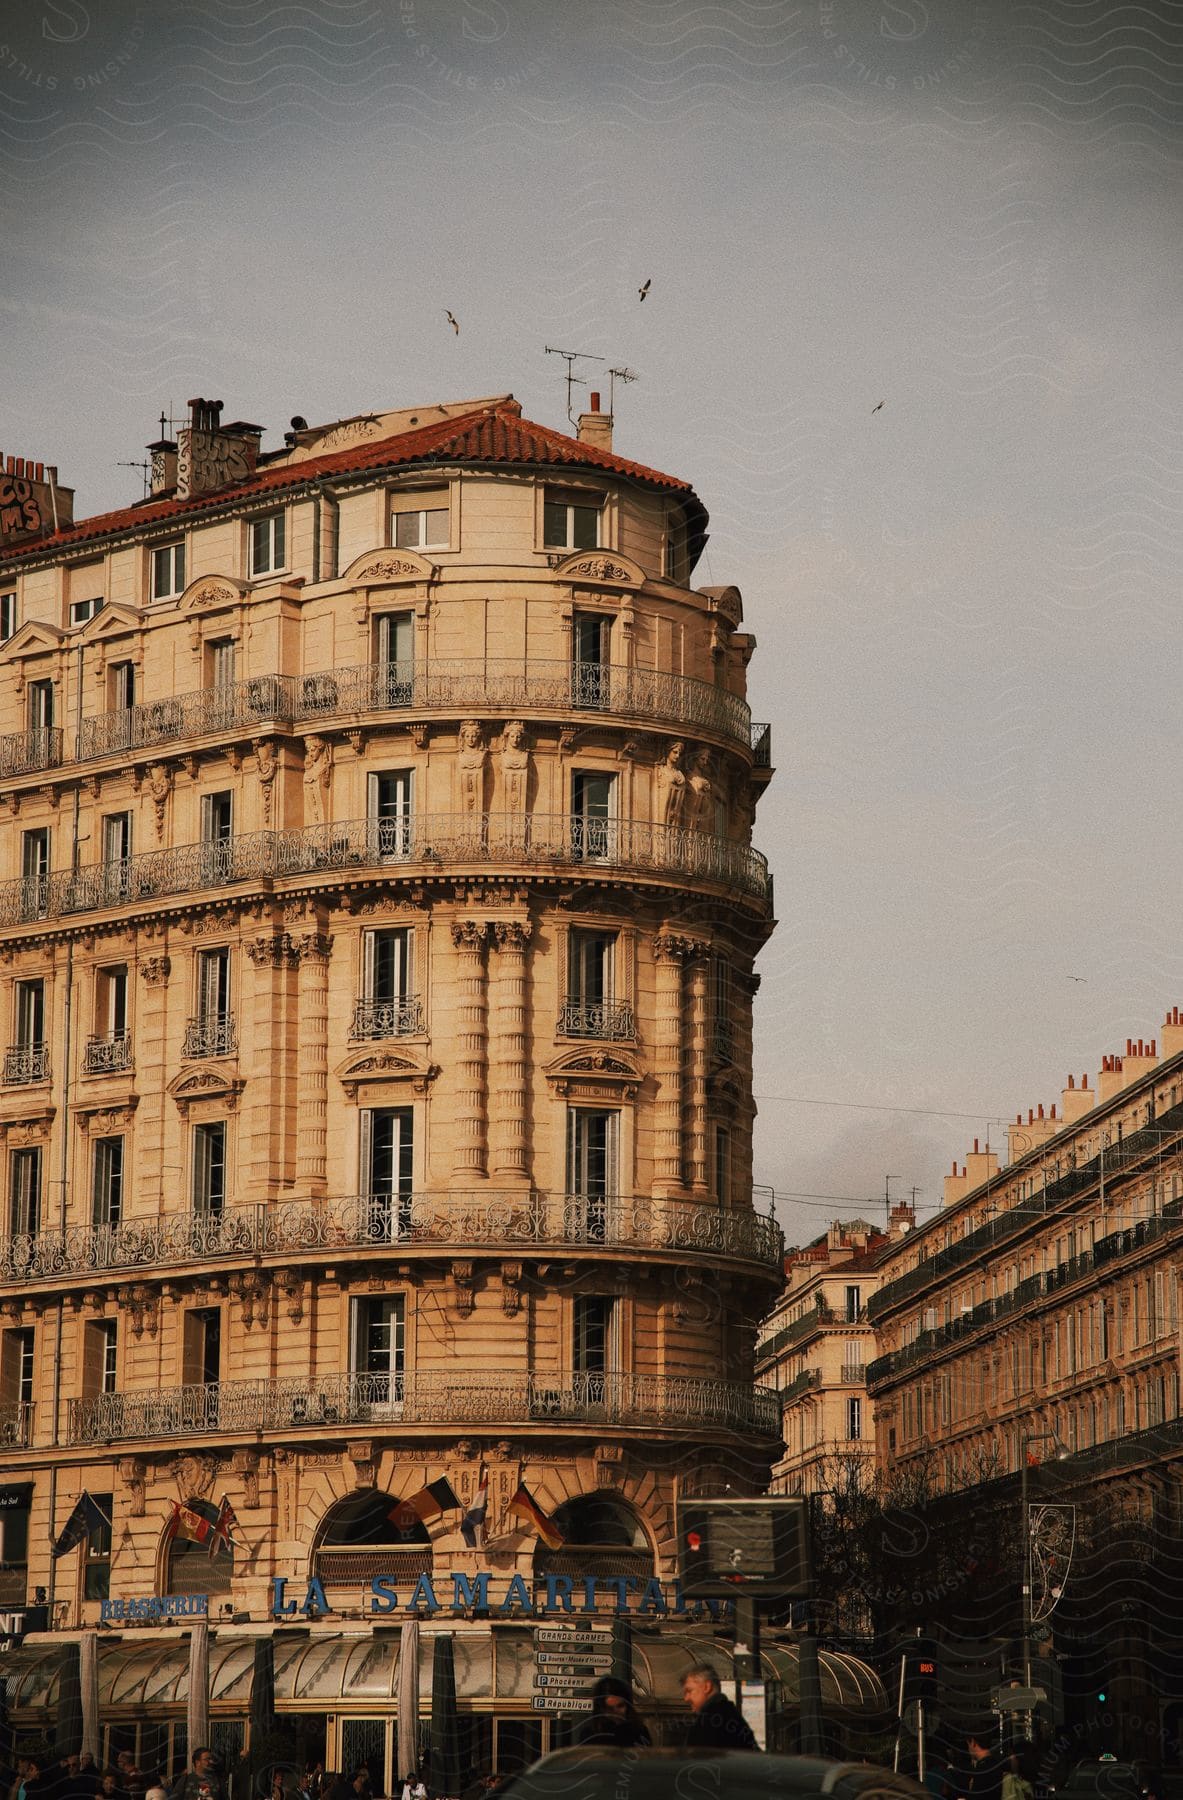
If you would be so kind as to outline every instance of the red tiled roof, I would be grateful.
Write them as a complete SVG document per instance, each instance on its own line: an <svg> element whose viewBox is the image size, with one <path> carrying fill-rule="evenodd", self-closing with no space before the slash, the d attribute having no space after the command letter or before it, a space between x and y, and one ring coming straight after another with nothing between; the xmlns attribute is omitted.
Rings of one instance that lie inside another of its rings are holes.
<svg viewBox="0 0 1183 1800"><path fill-rule="evenodd" d="M0 550L0 562L8 562L174 519L180 522L204 512L296 488L316 478L432 463L510 464L596 469L624 476L650 486L687 496L702 528L707 517L688 483L522 418L515 403L504 402L390 437L292 464L261 468L248 480L186 499L164 498L82 520L68 528Z"/></svg>

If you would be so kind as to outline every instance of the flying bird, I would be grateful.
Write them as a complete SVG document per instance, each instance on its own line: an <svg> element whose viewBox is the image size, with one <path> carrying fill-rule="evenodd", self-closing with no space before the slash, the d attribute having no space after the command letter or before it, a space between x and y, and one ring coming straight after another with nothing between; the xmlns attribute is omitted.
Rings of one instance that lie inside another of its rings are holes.
<svg viewBox="0 0 1183 1800"><path fill-rule="evenodd" d="M458 322L450 310L446 310L445 315L455 334L459 335L460 327Z"/></svg>
<svg viewBox="0 0 1183 1800"><path fill-rule="evenodd" d="M872 410L872 416L884 407L885 401L881 400Z"/></svg>
<svg viewBox="0 0 1183 1800"><path fill-rule="evenodd" d="M643 303L651 287L651 278L647 278L639 290L639 300Z"/></svg>
<svg viewBox="0 0 1183 1800"><path fill-rule="evenodd" d="M1068 975L1068 979L1076 982L1087 983L1087 978L1078 977L1074 975Z"/></svg>

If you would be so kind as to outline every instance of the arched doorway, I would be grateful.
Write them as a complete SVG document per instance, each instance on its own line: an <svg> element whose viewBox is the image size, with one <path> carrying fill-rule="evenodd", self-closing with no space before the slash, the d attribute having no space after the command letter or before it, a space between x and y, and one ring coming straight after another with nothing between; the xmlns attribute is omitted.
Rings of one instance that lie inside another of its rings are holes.
<svg viewBox="0 0 1183 1800"><path fill-rule="evenodd" d="M654 1575L654 1558L651 1543L635 1510L619 1496L608 1492L578 1496L562 1504L552 1516L565 1541L561 1547L553 1551L539 1541L535 1552L534 1571L536 1578L547 1574L632 1576L643 1582Z"/></svg>
<svg viewBox="0 0 1183 1800"><path fill-rule="evenodd" d="M368 1589L374 1575L389 1577L400 1590L411 1585L418 1575L432 1572L432 1548L427 1528L399 1497L377 1489L354 1491L333 1504L324 1516L314 1544L312 1572L322 1581L330 1606L356 1605L358 1592Z"/></svg>
<svg viewBox="0 0 1183 1800"><path fill-rule="evenodd" d="M165 1546L162 1593L169 1595L205 1594L212 1598L229 1598L232 1589L233 1550L223 1544L210 1556L208 1535L202 1542L177 1534L168 1539ZM184 1502L185 1510L209 1524L211 1533L217 1522L219 1509L208 1501L190 1498Z"/></svg>

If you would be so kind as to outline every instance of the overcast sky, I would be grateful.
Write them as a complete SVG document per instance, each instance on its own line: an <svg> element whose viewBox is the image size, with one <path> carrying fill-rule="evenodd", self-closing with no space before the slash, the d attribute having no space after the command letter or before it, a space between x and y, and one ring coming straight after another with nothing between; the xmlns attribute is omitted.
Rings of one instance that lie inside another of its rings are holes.
<svg viewBox="0 0 1183 1800"><path fill-rule="evenodd" d="M0 449L57 462L83 516L138 497L137 460L166 412L202 392L279 436L289 421L512 389L530 417L565 428L563 366L545 346L588 351L640 373L617 397L617 450L691 479L713 515L701 582L737 582L759 649L751 670L754 713L773 722L777 777L762 805L757 841L773 862L780 927L760 960L757 1181L776 1187L789 1236L802 1240L892 1187L934 1205L952 1157L1079 1075L1183 1001L1179 729L1183 443L1179 370L1183 7L1070 0L632 0L620 5L551 0L0 0L0 336L5 374Z"/></svg>

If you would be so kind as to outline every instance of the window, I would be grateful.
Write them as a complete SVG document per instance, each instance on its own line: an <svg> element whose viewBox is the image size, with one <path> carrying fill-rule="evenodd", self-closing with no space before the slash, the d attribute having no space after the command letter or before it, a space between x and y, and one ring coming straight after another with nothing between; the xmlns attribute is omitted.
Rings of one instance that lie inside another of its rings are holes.
<svg viewBox="0 0 1183 1800"><path fill-rule="evenodd" d="M572 621L572 704L593 709L604 709L610 702L611 617L605 614L576 612Z"/></svg>
<svg viewBox="0 0 1183 1800"><path fill-rule="evenodd" d="M225 1120L197 1125L194 1130L193 1177L192 1191L194 1212L220 1216L224 1206L226 1191L226 1125Z"/></svg>
<svg viewBox="0 0 1183 1800"><path fill-rule="evenodd" d="M224 689L233 686L236 678L236 644L233 638L210 640L207 646L207 667L208 685L216 689Z"/></svg>
<svg viewBox="0 0 1183 1800"><path fill-rule="evenodd" d="M359 1172L361 1192L367 1201L370 1233L379 1241L396 1237L410 1226L414 1171L413 1162L413 1109L409 1107L385 1107L363 1110L360 1115Z"/></svg>
<svg viewBox="0 0 1183 1800"><path fill-rule="evenodd" d="M93 1156L92 1222L97 1226L115 1226L119 1224L122 1210L124 1168L124 1138L120 1135L101 1138L95 1142Z"/></svg>
<svg viewBox="0 0 1183 1800"><path fill-rule="evenodd" d="M375 829L377 854L382 857L404 858L411 853L411 831L413 771L406 769L371 773L368 779L369 817Z"/></svg>
<svg viewBox="0 0 1183 1800"><path fill-rule="evenodd" d="M574 1303L573 1369L576 1375L593 1378L589 1386L596 1386L594 1378L600 1377L601 1384L598 1398L602 1396L602 1378L612 1369L614 1361L613 1331L615 1304L610 1296L579 1296Z"/></svg>
<svg viewBox="0 0 1183 1800"><path fill-rule="evenodd" d="M404 1301L401 1295L367 1296L352 1299L351 1371L359 1392L356 1398L363 1403L382 1405L401 1401L405 1366L405 1330Z"/></svg>
<svg viewBox="0 0 1183 1800"><path fill-rule="evenodd" d="M362 993L355 1011L353 1038L385 1038L418 1031L421 1027L421 1007L413 991L413 942L411 928L401 927L366 932L363 939Z"/></svg>
<svg viewBox="0 0 1183 1800"><path fill-rule="evenodd" d="M96 971L95 1023L100 1033L111 1041L126 1036L128 1026L128 970L126 964L118 964Z"/></svg>
<svg viewBox="0 0 1183 1800"><path fill-rule="evenodd" d="M29 683L27 701L28 729L34 732L52 730L54 723L55 708L54 683L48 679L37 679Z"/></svg>
<svg viewBox="0 0 1183 1800"><path fill-rule="evenodd" d="M574 928L569 937L567 995L559 1021L560 1033L570 1037L622 1038L631 1036L633 1029L632 1008L626 1004L616 1003L614 995L614 969L617 938L615 933Z"/></svg>
<svg viewBox="0 0 1183 1800"><path fill-rule="evenodd" d="M29 1437L35 1382L35 1335L32 1327L4 1331L0 1340L0 1403L8 1417L0 1416L0 1442L27 1444Z"/></svg>
<svg viewBox="0 0 1183 1800"><path fill-rule="evenodd" d="M237 1048L231 1004L231 964L229 947L223 946L198 953L196 963L196 1013L187 1030L184 1052L186 1056L215 1056L232 1054Z"/></svg>
<svg viewBox="0 0 1183 1800"><path fill-rule="evenodd" d="M728 963L721 957L713 957L710 969L711 995L712 1049L715 1060L726 1065L733 1060L734 1050L732 1026L731 973Z"/></svg>
<svg viewBox="0 0 1183 1800"><path fill-rule="evenodd" d="M286 567L285 534L285 514L281 511L253 520L250 526L250 574L254 576L276 572Z"/></svg>
<svg viewBox="0 0 1183 1800"><path fill-rule="evenodd" d="M129 895L131 884L130 860L132 851L132 816L130 812L121 812L103 817L101 831L103 900L107 903L115 903Z"/></svg>
<svg viewBox="0 0 1183 1800"><path fill-rule="evenodd" d="M25 1600L28 1557L29 1505L26 1500L19 1504L5 1505L0 1511L0 1563L9 1574L0 1577L5 1583L3 1598L8 1604L23 1604Z"/></svg>
<svg viewBox="0 0 1183 1800"><path fill-rule="evenodd" d="M151 597L154 601L179 595L185 587L185 546L182 538L160 546L152 552L151 577Z"/></svg>
<svg viewBox="0 0 1183 1800"><path fill-rule="evenodd" d="M568 551L596 548L599 542L599 525L602 500L600 496L577 490L547 489L544 495L544 547Z"/></svg>
<svg viewBox="0 0 1183 1800"><path fill-rule="evenodd" d="M844 1318L847 1323L859 1322L861 1310L861 1289L857 1286L846 1286L844 1296Z"/></svg>
<svg viewBox="0 0 1183 1800"><path fill-rule="evenodd" d="M0 593L0 642L4 642L14 634L16 621L16 595L14 591Z"/></svg>
<svg viewBox="0 0 1183 1800"><path fill-rule="evenodd" d="M39 1146L11 1151L10 1158L9 1226L13 1236L35 1236L40 1228L40 1209L42 1174L42 1151Z"/></svg>
<svg viewBox="0 0 1183 1800"><path fill-rule="evenodd" d="M446 487L427 491L399 493L391 496L391 542L398 547L422 550L431 548L448 549L450 540L449 497Z"/></svg>
<svg viewBox="0 0 1183 1800"><path fill-rule="evenodd" d="M84 624L101 610L105 601L99 597L72 602L69 611L69 621L72 628L80 626Z"/></svg>
<svg viewBox="0 0 1183 1800"><path fill-rule="evenodd" d="M15 1028L16 1044L19 1049L30 1050L43 1046L45 1039L45 985L43 979L19 980L15 985Z"/></svg>
<svg viewBox="0 0 1183 1800"><path fill-rule="evenodd" d="M221 1309L215 1308L190 1309L184 1313L182 1334L183 1378L185 1385L208 1385L220 1382Z"/></svg>
<svg viewBox="0 0 1183 1800"><path fill-rule="evenodd" d="M675 582L684 581L686 573L687 536L684 516L681 509L668 510L666 517L663 569L666 578Z"/></svg>
<svg viewBox="0 0 1183 1800"><path fill-rule="evenodd" d="M109 1493L95 1493L91 1497L108 1522L92 1532L85 1544L83 1557L84 1579L84 1597L91 1600L108 1598L110 1589L110 1565L112 1546L113 1495Z"/></svg>
<svg viewBox="0 0 1183 1800"><path fill-rule="evenodd" d="M88 1323L85 1328L83 1346L83 1392L86 1397L117 1391L118 1345L118 1325L116 1319L104 1319Z"/></svg>
<svg viewBox="0 0 1183 1800"><path fill-rule="evenodd" d="M201 857L202 880L210 884L233 878L235 873L233 839L233 793L229 789L201 796L200 823L202 852Z"/></svg>
<svg viewBox="0 0 1183 1800"><path fill-rule="evenodd" d="M610 1203L617 1193L618 1170L619 1115L615 1110L576 1107L570 1109L568 1117L568 1193L582 1202L577 1220L572 1221L572 1229L589 1242L604 1242L607 1234Z"/></svg>
<svg viewBox="0 0 1183 1800"><path fill-rule="evenodd" d="M50 832L48 826L25 831L22 835L22 854L21 861L22 883L21 910L24 919L44 916L47 909L50 861Z"/></svg>
<svg viewBox="0 0 1183 1800"><path fill-rule="evenodd" d="M593 861L609 861L613 855L615 839L616 783L614 775L589 771L576 771L572 778L572 850L576 860Z"/></svg>
<svg viewBox="0 0 1183 1800"><path fill-rule="evenodd" d="M379 615L374 619L375 706L408 706L413 699L414 614L406 611Z"/></svg>
<svg viewBox="0 0 1183 1800"><path fill-rule="evenodd" d="M136 702L135 664L130 660L122 660L111 665L108 674L108 696L111 710L122 711L130 711Z"/></svg>

